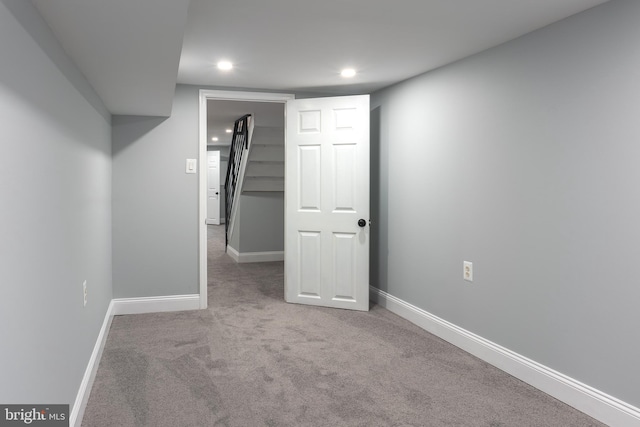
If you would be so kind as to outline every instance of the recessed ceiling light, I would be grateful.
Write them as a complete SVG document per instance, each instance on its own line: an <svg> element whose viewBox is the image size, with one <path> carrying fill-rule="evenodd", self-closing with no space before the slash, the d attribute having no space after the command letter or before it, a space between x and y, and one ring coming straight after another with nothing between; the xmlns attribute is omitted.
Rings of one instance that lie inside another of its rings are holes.
<svg viewBox="0 0 640 427"><path fill-rule="evenodd" d="M227 61L221 61L217 63L217 67L219 70L228 71L232 69L233 69L233 65L231 62Z"/></svg>
<svg viewBox="0 0 640 427"><path fill-rule="evenodd" d="M341 72L341 76L345 78L350 78L355 76L356 74L356 73L355 69L349 68L345 69L344 68Z"/></svg>
<svg viewBox="0 0 640 427"><path fill-rule="evenodd" d="M212 137L211 140L215 142L216 142L220 139L217 137Z"/></svg>
<svg viewBox="0 0 640 427"><path fill-rule="evenodd" d="M228 129L225 130L226 133L232 133L233 131L233 130L228 128Z"/></svg>

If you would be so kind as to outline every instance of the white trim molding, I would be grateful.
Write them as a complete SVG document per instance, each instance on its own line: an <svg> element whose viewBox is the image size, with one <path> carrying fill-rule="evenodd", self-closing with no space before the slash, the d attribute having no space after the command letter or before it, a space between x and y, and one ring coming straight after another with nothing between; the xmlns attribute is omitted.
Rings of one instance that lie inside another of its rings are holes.
<svg viewBox="0 0 640 427"><path fill-rule="evenodd" d="M221 218L217 223L216 220L207 219L206 222L207 225L222 225L225 223L225 219L223 218Z"/></svg>
<svg viewBox="0 0 640 427"><path fill-rule="evenodd" d="M383 291L370 286L370 299L379 305L435 335L548 394L598 420L610 426L631 427L640 427L640 409L534 361L470 332Z"/></svg>
<svg viewBox="0 0 640 427"><path fill-rule="evenodd" d="M70 414L69 425L72 427L80 427L96 374L102 354L106 342L113 317L114 304L112 299L109 305L102 325L85 371L74 403Z"/></svg>
<svg viewBox="0 0 640 427"><path fill-rule="evenodd" d="M200 89L200 96L208 99L227 100L262 102L267 102L284 103L288 100L295 99L295 94L287 93L256 92L225 90Z"/></svg>
<svg viewBox="0 0 640 427"><path fill-rule="evenodd" d="M126 298L112 299L113 307L113 315L134 314L164 312L190 310L196 310L200 309L200 294L192 294L190 295L160 296L156 297Z"/></svg>
<svg viewBox="0 0 640 427"><path fill-rule="evenodd" d="M270 262L279 261L284 261L284 251L277 251L255 252L246 252L240 253L234 248L227 244L227 252L231 258L238 263Z"/></svg>
<svg viewBox="0 0 640 427"><path fill-rule="evenodd" d="M205 171L207 170L207 100L230 100L256 102L265 102L284 103L295 98L295 94L283 93L257 92L201 89L199 93L199 173L198 187L199 201L198 226L199 238L198 245L199 255L198 259L199 269L199 309L207 309L207 235L206 231L207 203L207 180Z"/></svg>

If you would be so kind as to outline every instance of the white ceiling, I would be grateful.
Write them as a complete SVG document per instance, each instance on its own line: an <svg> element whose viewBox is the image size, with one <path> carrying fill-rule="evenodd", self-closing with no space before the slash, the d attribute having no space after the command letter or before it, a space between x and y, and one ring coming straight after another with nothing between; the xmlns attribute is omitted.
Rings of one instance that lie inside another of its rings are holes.
<svg viewBox="0 0 640 427"><path fill-rule="evenodd" d="M207 128L208 134L207 141L209 145L228 145L231 143L232 135L225 132L226 129L233 129L235 120L247 114L253 114L255 126L268 127L277 127L284 128L284 104L272 102L256 102L221 100L208 100L207 109ZM217 142L210 141L213 136L220 138Z"/></svg>
<svg viewBox="0 0 640 427"><path fill-rule="evenodd" d="M180 83L272 89L280 91L306 91L326 93L368 93L505 42L603 2L599 0L332 0L312 1L287 0L191 0L178 76ZM238 66L232 73L219 72L215 67L216 62L226 57ZM351 80L342 79L338 73L345 67L357 68L359 75Z"/></svg>
<svg viewBox="0 0 640 427"><path fill-rule="evenodd" d="M169 115L175 83L237 88L265 89L287 92L314 92L322 94L367 93L492 47L602 3L607 0L332 0L313 1L287 0L68 0L32 0L67 52L87 78L113 114ZM237 65L231 72L223 73L214 68L219 59L229 59ZM339 77L340 69L348 66L358 69L358 76L349 80Z"/></svg>

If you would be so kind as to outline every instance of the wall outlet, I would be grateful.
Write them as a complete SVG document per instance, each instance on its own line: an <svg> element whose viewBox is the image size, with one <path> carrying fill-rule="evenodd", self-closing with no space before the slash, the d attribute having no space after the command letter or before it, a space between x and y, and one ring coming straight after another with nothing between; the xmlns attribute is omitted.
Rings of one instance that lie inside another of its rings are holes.
<svg viewBox="0 0 640 427"><path fill-rule="evenodd" d="M86 307L87 303L87 283L86 279L83 283L83 306Z"/></svg>
<svg viewBox="0 0 640 427"><path fill-rule="evenodd" d="M472 262L464 261L463 262L463 276L464 280L469 282L473 282L473 266Z"/></svg>

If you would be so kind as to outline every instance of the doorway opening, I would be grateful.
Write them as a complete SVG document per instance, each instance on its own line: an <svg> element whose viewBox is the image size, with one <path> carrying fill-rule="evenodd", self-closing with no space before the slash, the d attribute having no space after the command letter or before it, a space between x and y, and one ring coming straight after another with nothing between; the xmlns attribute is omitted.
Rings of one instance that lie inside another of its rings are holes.
<svg viewBox="0 0 640 427"><path fill-rule="evenodd" d="M215 196L215 189L210 191L210 183L208 177L210 151L218 151L220 162L218 169L220 177L225 176L226 166L230 143L230 136L226 131L236 119L246 114L255 114L257 124L269 125L270 121L280 114L278 120L284 121L284 105L286 101L296 98L291 94L265 93L206 90L201 90L199 106L199 164L201 173L199 177L199 263L200 305L201 309L207 308L207 285L208 281L207 262L207 224L213 219L208 216L209 204L216 210L216 204L211 202L209 196ZM224 198L221 189L224 185L223 178L218 184L218 201L220 206L218 213L218 219L220 223L232 220L229 218L223 218L221 213L225 211L223 202ZM272 104L280 104L278 108L274 109Z"/></svg>

